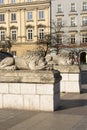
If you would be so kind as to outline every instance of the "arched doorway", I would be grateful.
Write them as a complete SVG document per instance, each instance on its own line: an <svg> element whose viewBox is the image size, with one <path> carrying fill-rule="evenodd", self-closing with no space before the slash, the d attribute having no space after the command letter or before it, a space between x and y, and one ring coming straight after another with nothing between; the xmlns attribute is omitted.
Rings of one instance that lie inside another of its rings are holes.
<svg viewBox="0 0 87 130"><path fill-rule="evenodd" d="M80 64L86 64L86 52L81 52L80 55Z"/></svg>

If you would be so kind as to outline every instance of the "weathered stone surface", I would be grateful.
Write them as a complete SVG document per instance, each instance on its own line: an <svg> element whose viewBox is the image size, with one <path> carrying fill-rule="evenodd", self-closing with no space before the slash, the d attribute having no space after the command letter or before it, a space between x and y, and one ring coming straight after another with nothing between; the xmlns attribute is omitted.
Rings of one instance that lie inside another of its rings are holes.
<svg viewBox="0 0 87 130"><path fill-rule="evenodd" d="M5 84L5 82L10 83L8 82L12 82L16 83L14 82L19 83L21 82L24 83L22 82L27 83L25 82L30 83L28 82L35 83L54 83L60 81L61 77L59 72L57 71L37 71L23 70L17 70L13 71L9 70L9 71L4 70L0 70L0 82L4 82Z"/></svg>
<svg viewBox="0 0 87 130"><path fill-rule="evenodd" d="M80 69L78 65L67 65L69 66L65 65L61 65L57 66L59 65L54 65L54 69L59 71L63 73L63 72L66 73L64 72L68 73L70 72L73 73L71 72L76 73L80 73Z"/></svg>

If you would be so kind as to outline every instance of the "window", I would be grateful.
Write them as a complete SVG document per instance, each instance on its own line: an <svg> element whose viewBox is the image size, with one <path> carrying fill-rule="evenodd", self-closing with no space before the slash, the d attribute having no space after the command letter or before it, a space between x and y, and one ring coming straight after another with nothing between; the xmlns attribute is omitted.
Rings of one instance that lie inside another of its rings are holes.
<svg viewBox="0 0 87 130"><path fill-rule="evenodd" d="M0 0L0 4L4 4L4 0Z"/></svg>
<svg viewBox="0 0 87 130"><path fill-rule="evenodd" d="M87 10L87 2L83 2L83 11Z"/></svg>
<svg viewBox="0 0 87 130"><path fill-rule="evenodd" d="M60 35L58 35L57 39L58 37L58 43L61 44L62 44L62 36Z"/></svg>
<svg viewBox="0 0 87 130"><path fill-rule="evenodd" d="M16 3L16 0L11 0L12 5L13 4Z"/></svg>
<svg viewBox="0 0 87 130"><path fill-rule="evenodd" d="M27 12L27 20L32 20L33 17L32 12Z"/></svg>
<svg viewBox="0 0 87 130"><path fill-rule="evenodd" d="M73 35L75 34L71 35L71 44L74 44L75 42L75 35Z"/></svg>
<svg viewBox="0 0 87 130"><path fill-rule="evenodd" d="M0 30L0 39L1 41L5 41L5 31L4 30Z"/></svg>
<svg viewBox="0 0 87 130"><path fill-rule="evenodd" d="M82 43L87 43L87 34L83 34L82 37Z"/></svg>
<svg viewBox="0 0 87 130"><path fill-rule="evenodd" d="M82 18L82 25L87 25L87 16L86 16Z"/></svg>
<svg viewBox="0 0 87 130"><path fill-rule="evenodd" d="M62 18L59 18L57 21L58 28L60 26L62 26Z"/></svg>
<svg viewBox="0 0 87 130"><path fill-rule="evenodd" d="M32 0L27 0L27 2L32 2Z"/></svg>
<svg viewBox="0 0 87 130"><path fill-rule="evenodd" d="M61 13L62 11L62 7L60 3L58 6L58 13Z"/></svg>
<svg viewBox="0 0 87 130"><path fill-rule="evenodd" d="M33 30L32 29L28 29L28 33L26 34L28 34L27 38L28 40L32 40L33 38Z"/></svg>
<svg viewBox="0 0 87 130"><path fill-rule="evenodd" d="M17 31L15 30L11 30L11 40L15 41L16 39L17 41Z"/></svg>
<svg viewBox="0 0 87 130"><path fill-rule="evenodd" d="M44 37L44 30L45 29L41 28L39 30L39 39L43 39Z"/></svg>
<svg viewBox="0 0 87 130"><path fill-rule="evenodd" d="M71 3L71 11L75 11L75 3Z"/></svg>
<svg viewBox="0 0 87 130"><path fill-rule="evenodd" d="M44 19L44 11L43 10L39 10L39 19Z"/></svg>
<svg viewBox="0 0 87 130"><path fill-rule="evenodd" d="M11 21L16 21L16 13L11 13Z"/></svg>
<svg viewBox="0 0 87 130"><path fill-rule="evenodd" d="M0 22L4 22L5 20L5 15L4 14L0 14Z"/></svg>
<svg viewBox="0 0 87 130"><path fill-rule="evenodd" d="M75 17L72 17L71 20L71 26L75 26Z"/></svg>

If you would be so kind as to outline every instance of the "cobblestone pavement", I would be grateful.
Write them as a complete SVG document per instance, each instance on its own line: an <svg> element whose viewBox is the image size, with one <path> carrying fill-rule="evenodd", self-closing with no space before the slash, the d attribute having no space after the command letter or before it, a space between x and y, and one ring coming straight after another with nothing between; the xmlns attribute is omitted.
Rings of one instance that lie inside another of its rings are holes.
<svg viewBox="0 0 87 130"><path fill-rule="evenodd" d="M29 111L17 110L1 109L0 112L0 130L87 130L87 85L84 84L86 82L83 82L83 87L81 94L63 94L61 97L61 102L59 110L58 110L54 112L47 112Z"/></svg>

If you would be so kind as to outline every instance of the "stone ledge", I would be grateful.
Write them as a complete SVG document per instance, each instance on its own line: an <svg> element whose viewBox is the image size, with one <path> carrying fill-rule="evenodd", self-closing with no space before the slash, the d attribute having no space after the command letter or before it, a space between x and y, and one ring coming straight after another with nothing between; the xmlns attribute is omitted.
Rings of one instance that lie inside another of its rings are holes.
<svg viewBox="0 0 87 130"><path fill-rule="evenodd" d="M43 70L39 71L24 70L17 70L13 71L9 70L10 71L6 70L0 70L0 82L3 83L41 83L45 84L46 83L50 84L52 83L59 82L61 79L60 73L59 72L54 70L52 71L43 71L45 70L41 71Z"/></svg>
<svg viewBox="0 0 87 130"><path fill-rule="evenodd" d="M80 69L78 65L64 65L66 66L62 65L61 66L59 65L60 66L56 65L58 66L54 65L54 69L60 71L62 73L68 73L66 74L71 73L80 73Z"/></svg>

